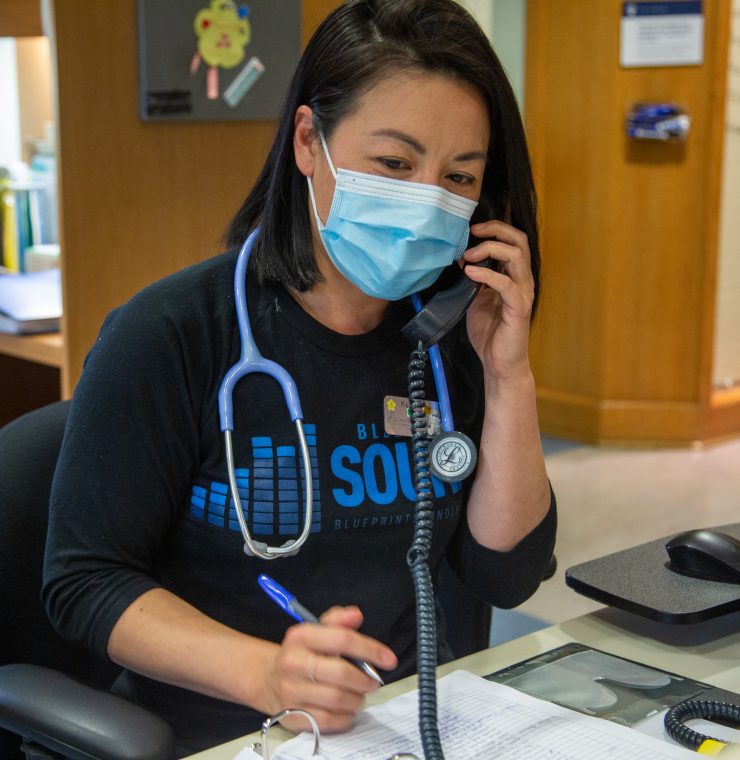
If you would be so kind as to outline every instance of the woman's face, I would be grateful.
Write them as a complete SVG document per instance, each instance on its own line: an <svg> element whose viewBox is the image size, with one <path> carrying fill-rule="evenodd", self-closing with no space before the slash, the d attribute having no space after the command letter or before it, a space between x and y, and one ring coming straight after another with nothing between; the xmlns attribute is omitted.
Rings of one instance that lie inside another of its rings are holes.
<svg viewBox="0 0 740 760"><path fill-rule="evenodd" d="M335 167L437 186L468 199L479 200L490 137L489 120L484 100L471 85L442 75L418 72L405 72L379 82L361 97L354 111L336 126L328 141L328 149ZM307 127L311 112L305 105L296 116L296 160L300 170L312 178L319 217L325 223L330 209L334 191L334 179L317 135L307 136L304 150L300 148L301 129Z"/></svg>

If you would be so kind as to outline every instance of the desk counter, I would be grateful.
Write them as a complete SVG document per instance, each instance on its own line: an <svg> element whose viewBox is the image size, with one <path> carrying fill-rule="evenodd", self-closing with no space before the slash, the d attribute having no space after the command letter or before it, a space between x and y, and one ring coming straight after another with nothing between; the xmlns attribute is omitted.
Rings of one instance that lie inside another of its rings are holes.
<svg viewBox="0 0 740 760"><path fill-rule="evenodd" d="M705 682L732 691L740 691L740 612L691 626L671 626L651 621L609 607L593 613L543 629L506 643L438 667L440 676L461 668L483 676L569 642L579 642L610 653ZM244 746L260 739L256 733L191 756L191 760L232 760ZM416 677L410 677L384 687L367 698L368 706L382 702L416 687ZM277 725L270 732L272 748L292 735Z"/></svg>

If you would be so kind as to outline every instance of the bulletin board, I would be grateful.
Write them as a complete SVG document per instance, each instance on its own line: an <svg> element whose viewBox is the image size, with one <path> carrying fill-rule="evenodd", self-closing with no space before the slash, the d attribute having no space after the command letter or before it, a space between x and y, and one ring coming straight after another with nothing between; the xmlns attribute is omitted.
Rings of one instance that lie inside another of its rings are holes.
<svg viewBox="0 0 740 760"><path fill-rule="evenodd" d="M138 0L139 69L140 73L139 104L141 118L146 121L272 120L277 117L300 55L301 0L248 0L242 3L231 0Z"/></svg>

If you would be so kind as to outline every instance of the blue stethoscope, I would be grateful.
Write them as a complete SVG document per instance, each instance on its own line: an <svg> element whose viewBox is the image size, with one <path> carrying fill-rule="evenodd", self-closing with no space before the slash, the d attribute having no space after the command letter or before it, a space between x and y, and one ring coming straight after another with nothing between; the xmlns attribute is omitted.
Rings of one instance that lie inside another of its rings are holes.
<svg viewBox="0 0 740 760"><path fill-rule="evenodd" d="M241 346L240 359L225 373L218 395L220 427L224 437L226 458L230 491L241 532L245 542L244 550L247 555L269 560L295 555L308 537L311 526L313 507L312 471L307 442L303 426L303 415L296 383L284 367L262 356L255 343L249 320L246 293L246 278L248 259L259 231L256 227L245 241L238 256L234 278L235 305ZM282 389L291 418L296 426L305 481L305 504L303 529L297 538L288 540L282 546L270 546L266 543L254 540L249 531L241 505L235 471L232 439L233 425L233 395L235 386L244 376L256 373L266 374L278 382ZM428 351L438 396L442 431L430 444L432 468L436 474L446 480L455 481L464 478L472 468L467 467L464 474L455 473L456 467L445 467L455 460L454 447L460 445L459 437L467 438L455 432L447 384L439 347L435 343ZM417 312L421 309L421 300L417 294L410 298ZM436 456L442 466L435 468L435 451L441 452Z"/></svg>

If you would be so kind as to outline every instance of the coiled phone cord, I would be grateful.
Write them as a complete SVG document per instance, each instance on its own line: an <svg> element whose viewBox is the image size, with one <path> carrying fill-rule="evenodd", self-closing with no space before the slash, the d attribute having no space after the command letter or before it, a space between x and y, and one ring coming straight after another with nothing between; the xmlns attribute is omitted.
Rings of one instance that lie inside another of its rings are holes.
<svg viewBox="0 0 740 760"><path fill-rule="evenodd" d="M716 750L720 750L728 743L697 732L685 725L685 721L697 718L702 718L706 720L720 720L731 724L740 725L740 705L712 700L690 700L678 704L671 708L666 715L664 721L665 728L668 735L681 745L702 754L717 754Z"/></svg>
<svg viewBox="0 0 740 760"><path fill-rule="evenodd" d="M417 349L412 352L409 364L408 377L409 398L412 415L412 451L414 471L415 505L415 515L413 541L407 553L407 559L414 585L416 601L418 692L419 696L419 727L425 760L444 760L437 720L436 674L437 656L437 642L434 591L428 559L432 542L433 524L433 503L431 497L431 478L429 462L429 442L424 395L424 373L427 355L420 340Z"/></svg>

